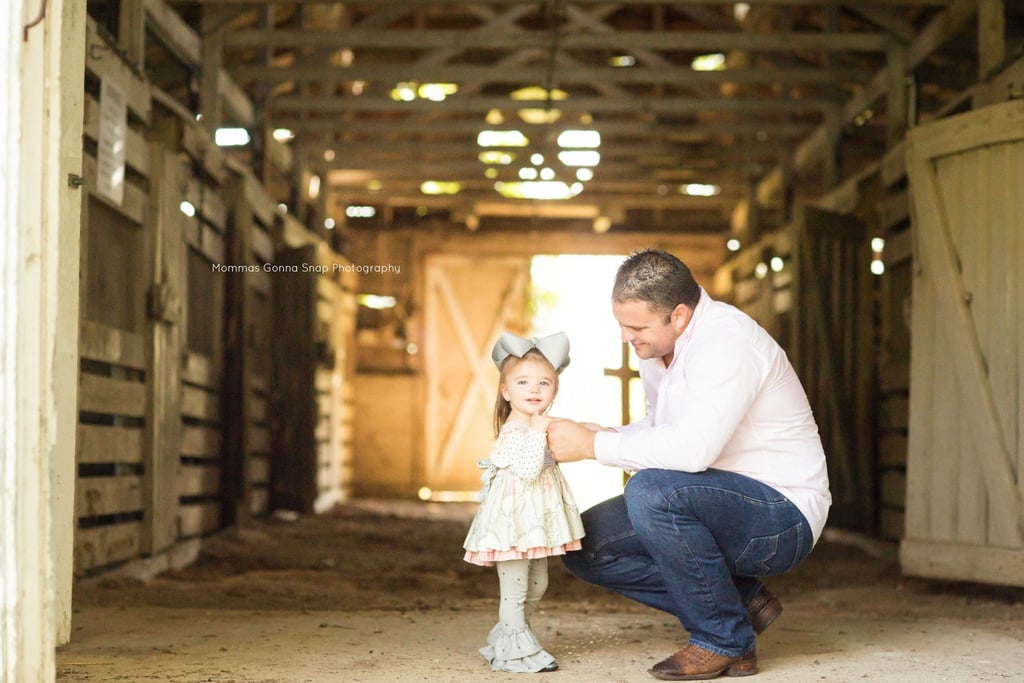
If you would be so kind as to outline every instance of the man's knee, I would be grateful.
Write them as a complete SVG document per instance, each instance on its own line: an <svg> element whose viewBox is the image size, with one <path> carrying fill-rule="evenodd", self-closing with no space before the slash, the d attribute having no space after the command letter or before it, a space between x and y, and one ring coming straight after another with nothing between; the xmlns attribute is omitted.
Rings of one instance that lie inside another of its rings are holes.
<svg viewBox="0 0 1024 683"><path fill-rule="evenodd" d="M678 495L697 474L663 470L652 469L639 471L631 477L626 486L624 496L630 520L634 528L642 537L646 535L663 520L665 514L670 514L674 517L686 513L691 501L689 497Z"/></svg>

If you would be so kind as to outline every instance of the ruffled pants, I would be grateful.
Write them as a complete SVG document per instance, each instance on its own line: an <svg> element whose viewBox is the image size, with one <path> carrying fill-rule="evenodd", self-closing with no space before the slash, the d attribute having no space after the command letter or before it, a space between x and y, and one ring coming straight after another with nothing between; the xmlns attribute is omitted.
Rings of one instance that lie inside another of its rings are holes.
<svg viewBox="0 0 1024 683"><path fill-rule="evenodd" d="M544 650L530 628L529 618L536 610L547 588L548 580L547 557L536 559L509 560L496 562L500 589L499 620L489 633L486 646L480 649L480 653L487 659L493 670L498 671L532 673L556 665L554 657Z"/></svg>

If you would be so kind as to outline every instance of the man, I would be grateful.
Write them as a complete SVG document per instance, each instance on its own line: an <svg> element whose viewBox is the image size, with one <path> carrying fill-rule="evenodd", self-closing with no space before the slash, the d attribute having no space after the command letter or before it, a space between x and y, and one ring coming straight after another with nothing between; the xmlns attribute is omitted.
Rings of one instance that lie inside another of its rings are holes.
<svg viewBox="0 0 1024 683"><path fill-rule="evenodd" d="M646 250L629 256L618 270L612 294L612 307L624 341L630 343L638 355L649 414L643 420L614 430L563 420L550 424L547 438L556 461L591 459L634 472L622 494L585 511L583 549L565 556L565 567L580 578L676 616L690 635L687 645L648 671L661 680L699 680L721 675L744 676L757 673L755 637L783 611L780 602L759 582L761 577L787 572L807 556L822 532L831 501L824 452L806 395L782 348L756 322L736 308L711 299L680 260L664 251Z"/></svg>

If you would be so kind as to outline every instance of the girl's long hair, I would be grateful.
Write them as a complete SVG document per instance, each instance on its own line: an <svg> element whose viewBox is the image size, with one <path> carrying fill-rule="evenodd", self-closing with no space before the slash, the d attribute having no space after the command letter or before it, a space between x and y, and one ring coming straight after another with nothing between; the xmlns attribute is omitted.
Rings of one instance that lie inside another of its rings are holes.
<svg viewBox="0 0 1024 683"><path fill-rule="evenodd" d="M555 395L557 395L558 387L558 374L550 362L537 349L531 349L520 358L510 355L502 362L499 377L499 381L494 411L494 420L493 425L495 438L497 437L511 413L511 403L502 396L502 387L506 385L508 374L521 362L528 359L542 362L552 369L555 379Z"/></svg>

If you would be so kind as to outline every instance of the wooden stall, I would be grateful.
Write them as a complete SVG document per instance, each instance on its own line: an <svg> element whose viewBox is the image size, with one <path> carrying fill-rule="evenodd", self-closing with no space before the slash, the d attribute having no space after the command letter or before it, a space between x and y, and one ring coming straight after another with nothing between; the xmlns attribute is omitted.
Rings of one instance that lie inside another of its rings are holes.
<svg viewBox="0 0 1024 683"><path fill-rule="evenodd" d="M912 345L906 530L900 553L902 569L912 575L1024 586L1024 368L1020 351L1024 346L1024 238L1024 195L1019 191L1024 174L1024 101L1018 100L990 106L915 129L908 138L907 156L912 200L915 246L915 265L912 307ZM1009 177L1017 182L994 182Z"/></svg>
<svg viewBox="0 0 1024 683"><path fill-rule="evenodd" d="M287 220L283 243L274 262L282 269L273 279L275 392L272 407L272 436L275 456L272 469L271 506L305 512L321 512L350 497L353 477L352 447L354 426L352 375L354 371L355 290L358 277L353 265L330 250L324 243L310 240Z"/></svg>
<svg viewBox="0 0 1024 683"><path fill-rule="evenodd" d="M117 55L100 29L90 20L86 80L84 183L88 193L82 211L80 362L76 500L75 573L81 576L145 557L154 569L194 559L202 538L232 524L269 511L273 477L301 477L311 482L308 510L322 511L344 498L351 487L352 383L355 273L342 258L294 218L282 213L247 166L227 156L178 101L150 85ZM301 245L328 273L313 275L300 291L311 295L298 306L293 292L288 312L310 320L309 336L300 340L296 329L282 346L273 299L295 286L276 257ZM296 371L310 380L289 396L290 418L308 425L312 456L296 471L291 443L274 444L272 417L283 396L274 383ZM313 349L312 363L298 366L289 352L273 356L273 348L293 349L301 340Z"/></svg>
<svg viewBox="0 0 1024 683"><path fill-rule="evenodd" d="M226 463L223 508L226 523L233 524L267 512L269 507L270 447L269 405L271 386L272 285L275 247L273 233L278 212L277 206L248 169L238 162L229 159L230 178L227 183L229 235L227 246L227 262L235 269L227 279L226 291L227 311L225 335L226 373L224 410Z"/></svg>
<svg viewBox="0 0 1024 683"><path fill-rule="evenodd" d="M151 120L151 103L146 83L114 54L91 20L87 35L83 176L86 193L82 207L81 260L79 414L75 508L76 528L74 558L77 574L154 551L169 529L155 529L144 513L152 503L153 487L146 482L147 463L153 460L145 445L154 442L147 430L147 404L152 398L146 383L147 364L151 358L154 330L147 314L147 297L153 278L153 243L146 226L150 205L151 150L144 137ZM123 144L123 157L113 150Z"/></svg>
<svg viewBox="0 0 1024 683"><path fill-rule="evenodd" d="M852 215L842 215L809 205L795 205L790 223L773 231L767 231L756 244L735 256L716 273L716 287L726 299L752 316L784 347L806 390L825 446L833 498L830 523L849 529L872 532L876 529L876 489L873 435L874 413L874 328L869 245L863 225Z"/></svg>

